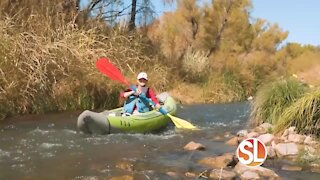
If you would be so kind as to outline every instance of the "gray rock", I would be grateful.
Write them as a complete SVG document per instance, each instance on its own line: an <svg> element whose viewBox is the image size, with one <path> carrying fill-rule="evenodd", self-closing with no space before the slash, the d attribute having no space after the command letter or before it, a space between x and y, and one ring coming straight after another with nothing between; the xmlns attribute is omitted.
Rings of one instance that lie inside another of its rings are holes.
<svg viewBox="0 0 320 180"><path fill-rule="evenodd" d="M245 172L240 176L241 180L251 180L260 179L260 178L259 174L253 171L247 171Z"/></svg>
<svg viewBox="0 0 320 180"><path fill-rule="evenodd" d="M311 136L307 136L304 141L304 144L311 145L316 145L317 143Z"/></svg>
<svg viewBox="0 0 320 180"><path fill-rule="evenodd" d="M189 151L198 150L205 150L205 146L199 143L194 143L196 142L192 141L190 142L186 145L184 147L185 150L191 150Z"/></svg>
<svg viewBox="0 0 320 180"><path fill-rule="evenodd" d="M298 146L294 143L280 143L275 145L275 150L278 157L280 157L292 155L297 155L298 153Z"/></svg>
<svg viewBox="0 0 320 180"><path fill-rule="evenodd" d="M276 153L272 146L268 146L266 147L267 149L268 157L271 158L275 158L276 157Z"/></svg>
<svg viewBox="0 0 320 180"><path fill-rule="evenodd" d="M225 143L228 145L233 146L237 146L239 142L238 141L238 137L234 137L232 138Z"/></svg>
<svg viewBox="0 0 320 180"><path fill-rule="evenodd" d="M302 167L298 166L284 165L284 167L283 165L281 169L287 171L302 171Z"/></svg>
<svg viewBox="0 0 320 180"><path fill-rule="evenodd" d="M110 180L134 180L134 177L130 175L125 175L123 176L119 176L111 177Z"/></svg>
<svg viewBox="0 0 320 180"><path fill-rule="evenodd" d="M257 138L259 135L259 133L253 131L253 132L248 133L247 138Z"/></svg>
<svg viewBox="0 0 320 180"><path fill-rule="evenodd" d="M173 179L179 179L179 175L175 172L167 172L166 174L172 178Z"/></svg>
<svg viewBox="0 0 320 180"><path fill-rule="evenodd" d="M263 128L267 131L268 133L268 131L273 129L273 125L269 123L264 123L259 126Z"/></svg>
<svg viewBox="0 0 320 180"><path fill-rule="evenodd" d="M240 137L246 137L248 135L248 131L246 130L241 130L237 132L237 136Z"/></svg>
<svg viewBox="0 0 320 180"><path fill-rule="evenodd" d="M221 169L216 169L212 170L210 174L210 178L215 179L231 180L235 178L236 177L236 173L232 171L229 171Z"/></svg>
<svg viewBox="0 0 320 180"><path fill-rule="evenodd" d="M261 176L271 178L279 178L279 176L272 170L259 166L252 167L244 165L239 162L235 167L234 170L237 174L241 176L244 173L248 171L250 172L254 172L258 174L260 175L258 176Z"/></svg>
<svg viewBox="0 0 320 180"><path fill-rule="evenodd" d="M295 127L292 127L288 128L289 135L292 134L296 134L295 129L297 128Z"/></svg>
<svg viewBox="0 0 320 180"><path fill-rule="evenodd" d="M258 139L262 141L265 145L270 145L274 138L274 135L270 134L263 134L259 136Z"/></svg>
<svg viewBox="0 0 320 180"><path fill-rule="evenodd" d="M290 142L299 143L300 144L304 143L304 141L306 137L302 135L298 134L289 134L288 137L288 141Z"/></svg>
<svg viewBox="0 0 320 180"><path fill-rule="evenodd" d="M234 154L232 153L225 153L224 155L215 157L207 157L202 159L198 162L199 164L214 168L224 168L228 166L234 161Z"/></svg>

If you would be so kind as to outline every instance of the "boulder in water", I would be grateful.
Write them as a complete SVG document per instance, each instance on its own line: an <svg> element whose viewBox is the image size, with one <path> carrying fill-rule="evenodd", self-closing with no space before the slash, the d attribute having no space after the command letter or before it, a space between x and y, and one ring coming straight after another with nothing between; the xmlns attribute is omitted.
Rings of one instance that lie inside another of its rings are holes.
<svg viewBox="0 0 320 180"><path fill-rule="evenodd" d="M238 137L234 137L232 138L226 142L227 145L236 146L238 145Z"/></svg>
<svg viewBox="0 0 320 180"><path fill-rule="evenodd" d="M236 173L232 171L228 171L223 169L216 169L212 170L209 177L213 179L217 179L230 180L234 179L236 177Z"/></svg>
<svg viewBox="0 0 320 180"><path fill-rule="evenodd" d="M134 180L134 177L130 175L125 175L123 176L119 176L111 177L110 180Z"/></svg>
<svg viewBox="0 0 320 180"><path fill-rule="evenodd" d="M258 173L251 171L247 171L240 175L241 180L253 180L260 179L260 177Z"/></svg>
<svg viewBox="0 0 320 180"><path fill-rule="evenodd" d="M303 168L299 166L285 165L284 166L283 165L281 169L287 171L301 171L302 169Z"/></svg>
<svg viewBox="0 0 320 180"><path fill-rule="evenodd" d="M275 150L278 157L288 156L293 155L297 155L298 153L298 146L294 143L280 143L275 145Z"/></svg>
<svg viewBox="0 0 320 180"><path fill-rule="evenodd" d="M205 150L205 146L199 143L194 143L196 142L192 141L190 142L186 145L184 147L185 150L191 150L189 151L198 150Z"/></svg>
<svg viewBox="0 0 320 180"><path fill-rule="evenodd" d="M261 135L256 139L262 140L261 141L266 145L270 145L274 138L274 135L270 134L263 134Z"/></svg>
<svg viewBox="0 0 320 180"><path fill-rule="evenodd" d="M234 154L232 153L226 153L220 156L214 157L210 157L204 158L199 161L199 165L200 164L210 167L215 168L224 168L228 166L232 166L233 162L235 161Z"/></svg>

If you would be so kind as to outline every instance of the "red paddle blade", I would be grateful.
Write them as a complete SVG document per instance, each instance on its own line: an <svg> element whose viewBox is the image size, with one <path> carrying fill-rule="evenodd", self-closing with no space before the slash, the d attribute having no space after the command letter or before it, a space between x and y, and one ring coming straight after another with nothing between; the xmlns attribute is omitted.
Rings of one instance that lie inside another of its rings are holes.
<svg viewBox="0 0 320 180"><path fill-rule="evenodd" d="M128 85L130 85L129 84L125 78L116 66L111 63L110 60L104 57L97 60L99 61L96 62L96 66L100 71L101 72L110 78L110 79L115 80L123 84Z"/></svg>

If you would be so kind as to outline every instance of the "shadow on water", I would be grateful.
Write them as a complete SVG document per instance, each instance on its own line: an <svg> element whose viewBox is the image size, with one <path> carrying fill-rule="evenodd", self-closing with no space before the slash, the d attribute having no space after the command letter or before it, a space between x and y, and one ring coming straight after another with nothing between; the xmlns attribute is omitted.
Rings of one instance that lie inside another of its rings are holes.
<svg viewBox="0 0 320 180"><path fill-rule="evenodd" d="M175 172L183 174L187 172L200 172L206 169L196 162L203 157L219 155L228 152L234 152L236 147L227 146L224 142L227 138L223 136L228 132L234 134L239 130L246 127L249 112L248 103L235 103L231 104L207 105L184 105L179 107L177 116L187 120L199 127L200 131L186 131L176 130L172 123L165 129L160 132L151 134L113 134L102 136L93 136L77 133L76 124L76 118L80 112L24 116L13 118L0 124L0 179L81 179L87 177L105 179L112 176L125 175L132 175L138 179L170 179L166 172ZM200 151L190 152L182 149L190 141L200 142L206 146L206 151ZM312 179L314 174L302 172ZM286 177L300 177L282 173ZM219 141L214 139L218 136L222 137Z"/></svg>

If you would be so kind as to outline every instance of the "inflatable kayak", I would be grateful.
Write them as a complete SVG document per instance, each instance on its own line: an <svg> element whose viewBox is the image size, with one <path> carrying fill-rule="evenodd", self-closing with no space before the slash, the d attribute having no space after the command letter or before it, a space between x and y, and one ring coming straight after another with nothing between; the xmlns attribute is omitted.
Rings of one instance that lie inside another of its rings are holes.
<svg viewBox="0 0 320 180"><path fill-rule="evenodd" d="M132 133L144 133L151 132L159 130L167 125L170 119L167 115L162 114L156 110L149 111L149 112L132 115L127 116L122 114L123 107L111 110L98 113L86 110L80 114L77 121L77 125L79 130L85 133L92 134L106 134L123 132ZM163 108L173 115L175 114L177 109L175 100L171 96L166 93L163 93L157 96L158 99Z"/></svg>

